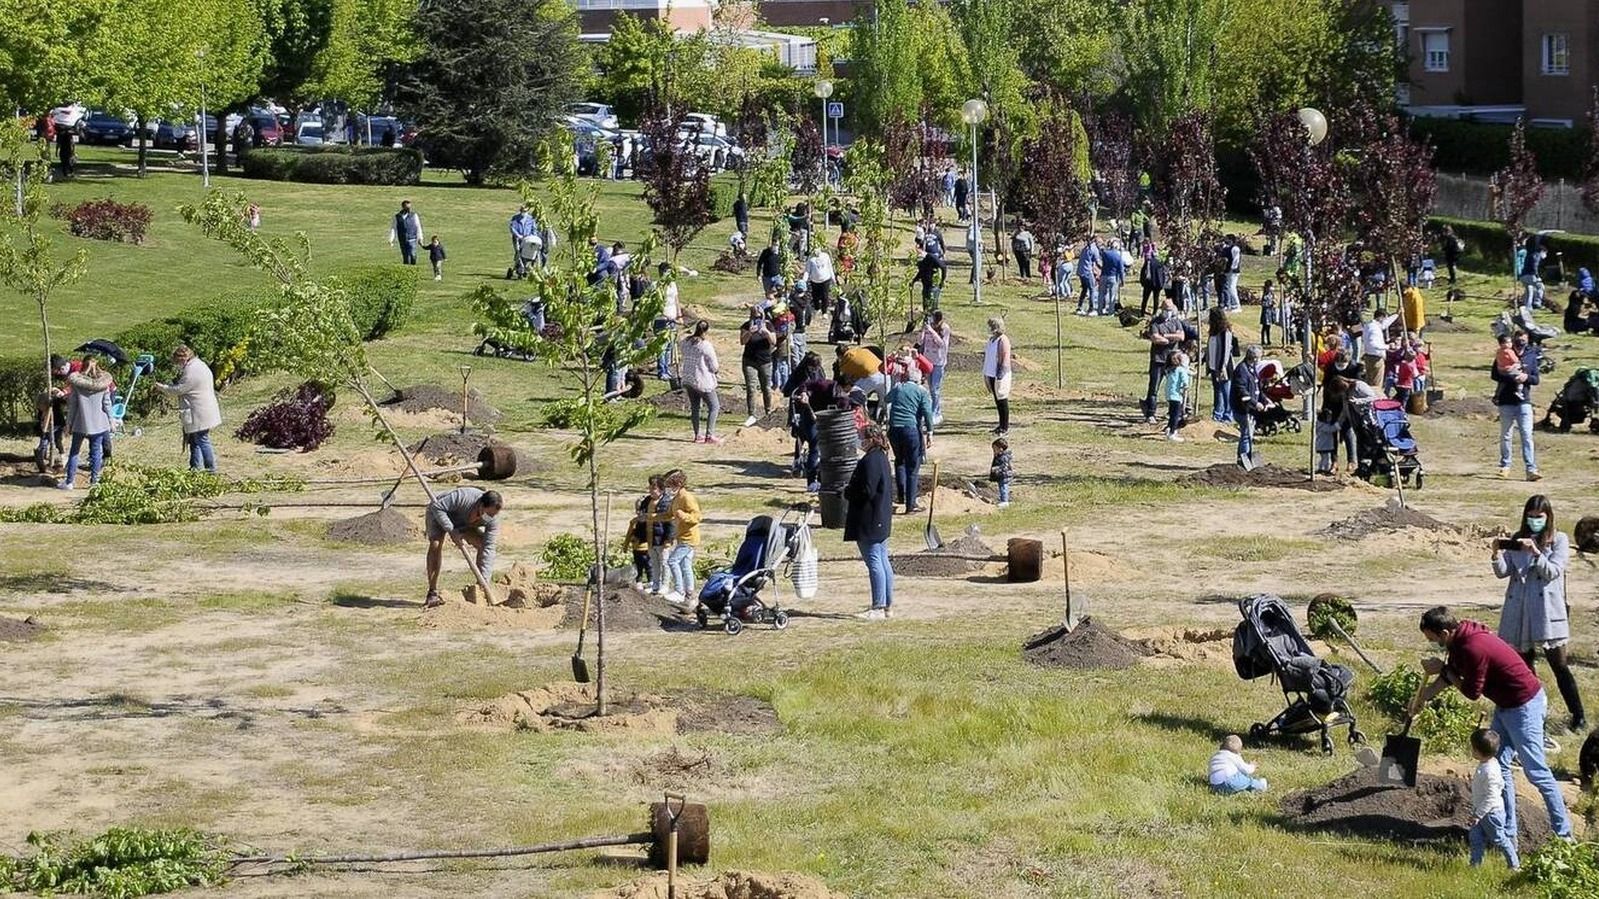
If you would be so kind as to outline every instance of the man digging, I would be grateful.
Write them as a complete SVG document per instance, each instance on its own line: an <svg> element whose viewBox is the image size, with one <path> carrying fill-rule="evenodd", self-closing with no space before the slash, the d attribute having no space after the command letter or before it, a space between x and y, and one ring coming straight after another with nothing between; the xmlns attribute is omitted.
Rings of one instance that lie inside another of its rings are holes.
<svg viewBox="0 0 1599 899"><path fill-rule="evenodd" d="M428 585L425 608L441 606L444 601L437 589L442 560L444 542L447 538L458 547L471 546L476 549L476 565L485 583L491 582L499 527L498 516L502 508L502 496L496 491L486 491L473 487L462 487L440 495L428 506L425 517L426 533L429 542L426 560L426 570Z"/></svg>

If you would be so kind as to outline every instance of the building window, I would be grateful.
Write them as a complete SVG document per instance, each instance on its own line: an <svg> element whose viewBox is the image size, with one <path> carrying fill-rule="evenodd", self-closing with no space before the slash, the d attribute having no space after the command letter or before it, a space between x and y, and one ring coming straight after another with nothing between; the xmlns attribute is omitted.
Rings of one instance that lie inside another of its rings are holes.
<svg viewBox="0 0 1599 899"><path fill-rule="evenodd" d="M1564 76L1569 75L1569 59L1568 34L1545 34L1542 39L1542 74L1550 76Z"/></svg>
<svg viewBox="0 0 1599 899"><path fill-rule="evenodd" d="M1407 48L1410 31L1409 2L1395 2L1392 7L1392 13L1395 24L1397 43L1400 48Z"/></svg>
<svg viewBox="0 0 1599 899"><path fill-rule="evenodd" d="M1442 31L1431 31L1422 33L1422 47L1425 72L1449 72L1450 46L1449 33Z"/></svg>

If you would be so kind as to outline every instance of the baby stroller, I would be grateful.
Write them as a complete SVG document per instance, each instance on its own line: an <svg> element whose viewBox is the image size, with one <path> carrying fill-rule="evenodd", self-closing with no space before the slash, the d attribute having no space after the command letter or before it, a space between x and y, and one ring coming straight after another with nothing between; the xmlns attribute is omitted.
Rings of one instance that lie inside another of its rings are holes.
<svg viewBox="0 0 1599 899"><path fill-rule="evenodd" d="M1423 486L1424 473L1417 442L1411 434L1407 415L1400 401L1384 398L1375 398L1368 400L1353 400L1357 450L1357 476L1369 482L1380 476L1401 489L1414 479L1414 488L1419 489Z"/></svg>
<svg viewBox="0 0 1599 899"><path fill-rule="evenodd" d="M1355 677L1347 667L1319 660L1299 630L1289 609L1278 596L1258 593L1238 601L1243 620L1234 631L1233 652L1235 669L1242 680L1253 680L1270 675L1277 679L1283 690L1286 708L1268 723L1253 723L1249 730L1250 741L1257 743L1278 735L1319 734L1322 752L1333 753L1332 729L1340 727L1348 728L1347 740L1352 746L1366 742L1347 700Z"/></svg>
<svg viewBox="0 0 1599 899"><path fill-rule="evenodd" d="M513 345L492 336L485 336L473 353L478 356L490 356L531 361L536 358L530 348ZM527 299L521 306L520 312L531 330L542 333L546 327L544 302L540 299Z"/></svg>
<svg viewBox="0 0 1599 899"><path fill-rule="evenodd" d="M844 291L839 291L835 297L830 314L830 321L827 341L831 343L855 343L860 341L869 330L869 320L863 303L857 298L852 298Z"/></svg>
<svg viewBox="0 0 1599 899"><path fill-rule="evenodd" d="M1550 405L1545 417L1541 423L1543 427L1565 433L1570 431L1572 427L1587 420L1591 431L1599 432L1599 416L1593 415L1599 408L1599 369L1589 368L1579 368L1567 381ZM1557 425L1552 419L1556 417L1560 420Z"/></svg>
<svg viewBox="0 0 1599 899"><path fill-rule="evenodd" d="M1283 430L1293 433L1299 433L1303 425L1300 416L1289 407L1297 395L1291 380L1285 373L1282 364L1275 360L1268 360L1261 365L1259 376L1262 395L1267 401L1265 410L1257 414L1255 421L1257 433L1261 436L1271 436Z"/></svg>
<svg viewBox="0 0 1599 899"><path fill-rule="evenodd" d="M517 244L513 267L508 269L505 276L505 280L521 279L527 276L530 270L540 265L540 261L544 247L544 241L537 233L522 237Z"/></svg>
<svg viewBox="0 0 1599 899"><path fill-rule="evenodd" d="M712 616L719 617L727 635L738 635L747 624L769 624L778 631L787 628L789 614L780 607L774 595L770 603L762 600L761 591L769 587L775 592L780 573L790 570L796 563L803 547L810 546L809 522L812 508L808 503L792 507L780 520L767 515L755 517L747 526L745 535L731 568L712 574L701 590L694 616L702 628L708 627Z"/></svg>

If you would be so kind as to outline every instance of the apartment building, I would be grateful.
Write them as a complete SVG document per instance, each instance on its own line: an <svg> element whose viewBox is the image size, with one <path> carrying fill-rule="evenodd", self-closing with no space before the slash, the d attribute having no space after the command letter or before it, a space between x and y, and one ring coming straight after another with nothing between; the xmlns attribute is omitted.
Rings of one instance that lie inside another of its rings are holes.
<svg viewBox="0 0 1599 899"><path fill-rule="evenodd" d="M1535 124L1571 126L1583 122L1599 67L1599 3L1594 0L1409 0L1391 3L1399 40L1409 56L1408 84L1401 87L1400 99L1414 114L1511 121L1523 116Z"/></svg>
<svg viewBox="0 0 1599 899"><path fill-rule="evenodd" d="M691 33L712 28L719 0L573 0L580 15L582 38L586 43L602 43L608 40L619 15L625 13L640 19L665 20L678 32ZM735 45L770 52L777 61L803 75L814 73L817 63L817 47L814 39L790 34L756 30L748 26L754 23L724 23L717 36Z"/></svg>

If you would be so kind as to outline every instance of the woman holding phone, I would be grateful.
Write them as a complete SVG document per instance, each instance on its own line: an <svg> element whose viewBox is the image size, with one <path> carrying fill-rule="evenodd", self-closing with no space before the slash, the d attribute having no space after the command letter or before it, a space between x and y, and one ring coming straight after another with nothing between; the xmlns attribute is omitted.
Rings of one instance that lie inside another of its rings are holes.
<svg viewBox="0 0 1599 899"><path fill-rule="evenodd" d="M1508 580L1498 633L1499 637L1516 649L1531 668L1540 650L1548 662L1563 700L1571 714L1570 730L1577 733L1586 729L1585 715L1577 685L1569 666L1568 647L1570 636L1569 613L1564 576L1571 557L1568 537L1557 530L1551 502L1542 494L1530 497L1526 503L1517 532L1494 542L1492 565L1497 577Z"/></svg>

